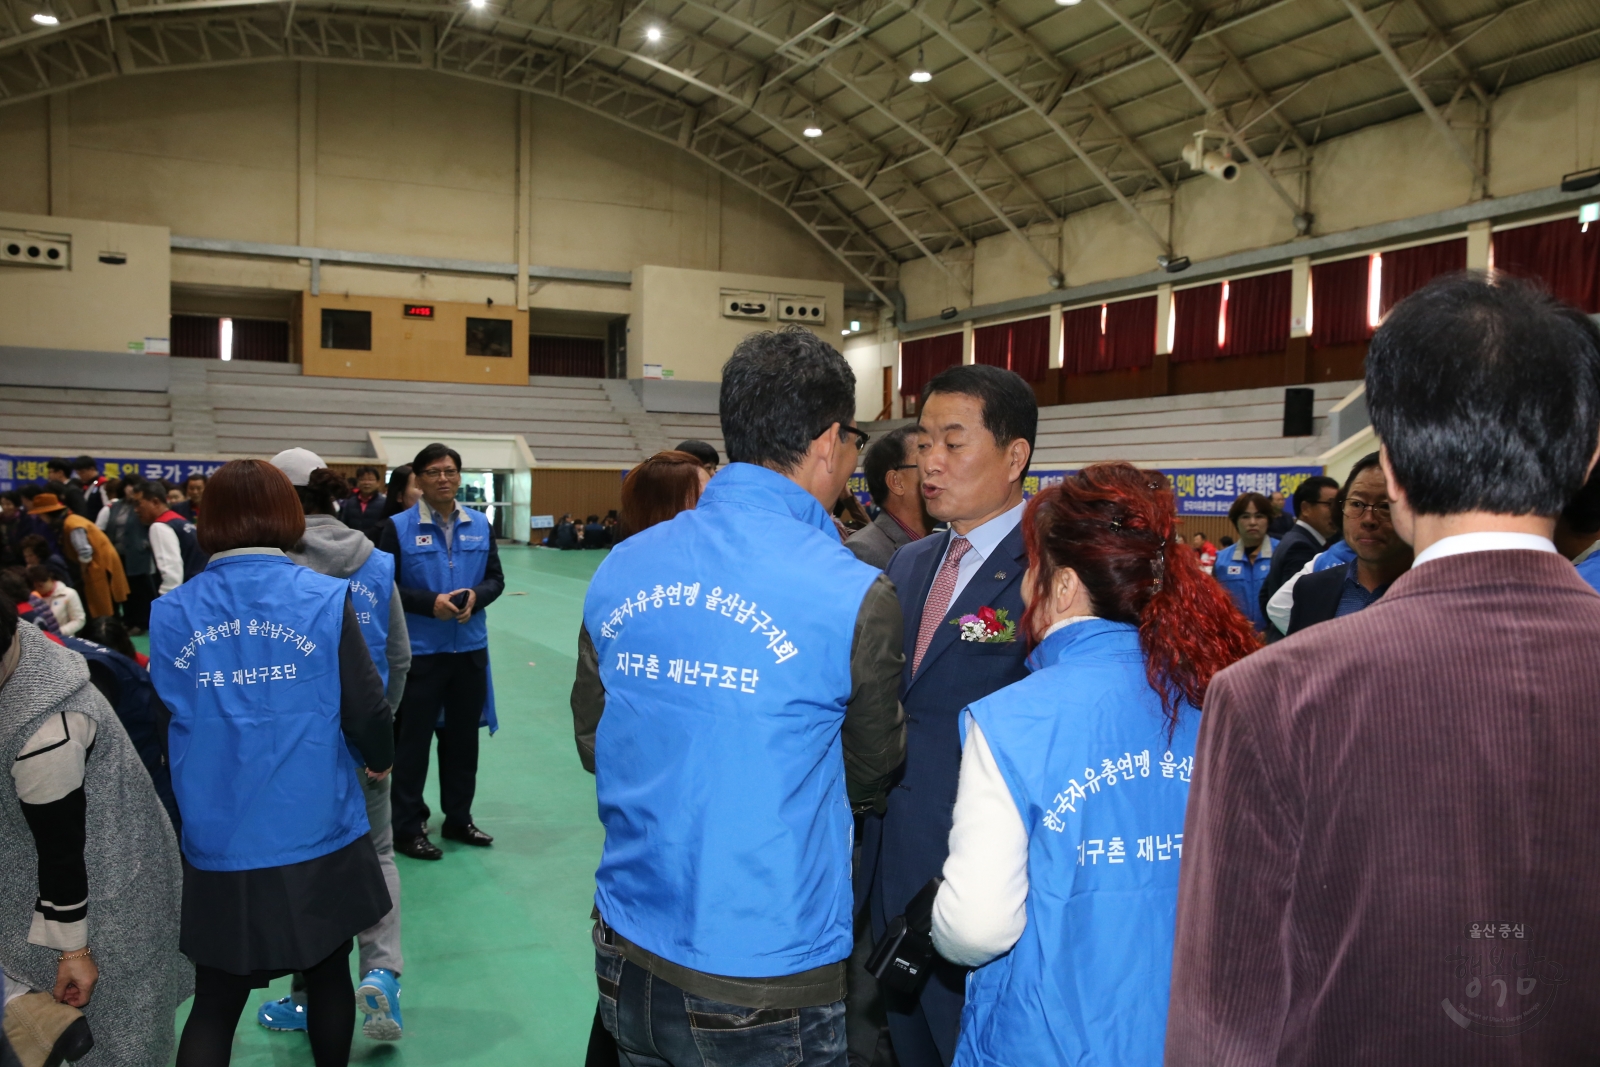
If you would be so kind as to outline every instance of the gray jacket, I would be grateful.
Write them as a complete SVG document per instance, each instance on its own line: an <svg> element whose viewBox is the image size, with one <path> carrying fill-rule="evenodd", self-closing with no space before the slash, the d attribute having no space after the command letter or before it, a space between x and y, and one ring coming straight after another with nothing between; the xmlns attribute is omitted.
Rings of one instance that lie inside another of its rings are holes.
<svg viewBox="0 0 1600 1067"><path fill-rule="evenodd" d="M15 672L0 690L0 764L10 770L22 748L48 717L77 711L96 724L96 738L86 759L84 781L86 807L84 855L88 876L88 934L100 977L85 1012L96 1043L82 1063L87 1067L146 1067L169 1062L174 1050L173 1013L193 989L193 967L179 952L182 870L177 840L147 771L116 714L92 684L84 657L51 641L25 621L16 627L20 656ZM16 793L7 782L0 797L0 969L36 989L52 990L57 974L57 951L27 942L38 886L36 846Z"/></svg>
<svg viewBox="0 0 1600 1067"><path fill-rule="evenodd" d="M361 532L351 529L334 516L307 514L304 539L287 554L296 563L320 573L339 578L349 578L363 565L374 550L372 542ZM393 711L399 707L411 661L411 652L408 632L397 586L391 588L390 615L386 649L389 671L386 699Z"/></svg>
<svg viewBox="0 0 1600 1067"><path fill-rule="evenodd" d="M898 548L911 542L911 538L887 511L883 511L874 522L853 534L845 543L845 547L862 561L880 569L886 569L890 559Z"/></svg>

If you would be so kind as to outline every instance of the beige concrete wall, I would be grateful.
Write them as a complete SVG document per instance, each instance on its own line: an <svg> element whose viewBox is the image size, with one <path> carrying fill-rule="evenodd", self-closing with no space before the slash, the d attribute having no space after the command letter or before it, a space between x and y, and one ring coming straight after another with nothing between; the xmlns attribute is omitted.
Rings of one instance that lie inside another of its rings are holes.
<svg viewBox="0 0 1600 1067"><path fill-rule="evenodd" d="M49 139L48 102L42 98L0 109L0 210L43 215L49 213Z"/></svg>
<svg viewBox="0 0 1600 1067"><path fill-rule="evenodd" d="M100 352L143 351L145 338L168 338L170 301L169 234L165 228L0 211L0 228L69 238L71 244L69 269L0 264L0 345ZM126 256L126 262L116 266L99 262L101 252L117 252Z"/></svg>
<svg viewBox="0 0 1600 1067"><path fill-rule="evenodd" d="M751 274L688 270L649 265L635 268L628 348L628 378L641 378L645 364L659 364L677 380L719 381L721 368L740 339L752 332L781 328L782 322L724 318L721 313L721 290L734 289L773 294L818 296L826 301L825 320L815 332L837 347L844 319L842 282L798 279Z"/></svg>
<svg viewBox="0 0 1600 1067"><path fill-rule="evenodd" d="M1415 115L1316 145L1311 181L1311 204L1317 234L1327 234L1449 209L1470 202L1472 178L1425 115ZM1593 63L1508 89L1496 100L1490 132L1490 192L1505 196L1556 185L1564 173L1600 165L1600 63ZM1176 192L1171 234L1176 252L1198 260L1291 241L1295 237L1291 211L1253 168L1246 166L1238 182L1225 184L1206 177L1185 177ZM1009 233L980 240L973 255L971 293L922 258L902 265L901 279L911 319L935 315L944 307L992 303L1048 292L1041 268ZM1069 216L1063 224L1064 273L1068 287L1145 273L1155 268L1156 246L1120 205L1111 203ZM1146 215L1159 231L1166 228L1165 212L1146 206ZM1294 175L1280 179L1292 193L1299 187Z"/></svg>

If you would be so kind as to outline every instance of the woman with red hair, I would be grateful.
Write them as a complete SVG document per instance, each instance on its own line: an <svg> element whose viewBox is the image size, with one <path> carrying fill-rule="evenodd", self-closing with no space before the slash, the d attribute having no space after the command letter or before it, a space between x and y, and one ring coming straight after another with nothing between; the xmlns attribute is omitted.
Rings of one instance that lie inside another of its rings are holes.
<svg viewBox="0 0 1600 1067"><path fill-rule="evenodd" d="M1094 465L1035 496L1022 519L1030 569L1024 579L1024 634L1037 645L1028 659L1030 676L970 706L962 716L963 756L948 859L932 910L933 943L947 960L979 968L969 978L956 1065L1155 1064L1162 1060L1187 794L1202 699L1212 676L1259 645L1250 623L1174 534L1175 505L1164 475L1123 464ZM985 640L984 627L963 627L963 639Z"/></svg>

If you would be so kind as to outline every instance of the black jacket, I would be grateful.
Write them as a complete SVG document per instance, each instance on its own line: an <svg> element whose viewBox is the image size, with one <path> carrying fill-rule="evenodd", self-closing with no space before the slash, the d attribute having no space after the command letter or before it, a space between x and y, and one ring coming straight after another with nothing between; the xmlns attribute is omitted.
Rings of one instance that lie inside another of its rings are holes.
<svg viewBox="0 0 1600 1067"><path fill-rule="evenodd" d="M1263 618L1267 618L1267 604L1279 588L1302 569L1306 564L1326 547L1326 542L1319 542L1314 534L1304 526L1296 523L1281 539L1273 551L1272 565L1259 593L1259 606ZM1280 636L1273 627L1271 637Z"/></svg>
<svg viewBox="0 0 1600 1067"><path fill-rule="evenodd" d="M1294 601L1290 616L1288 633L1293 634L1310 626L1335 618L1347 577L1358 564L1354 561L1343 566L1330 568L1304 576L1293 586Z"/></svg>

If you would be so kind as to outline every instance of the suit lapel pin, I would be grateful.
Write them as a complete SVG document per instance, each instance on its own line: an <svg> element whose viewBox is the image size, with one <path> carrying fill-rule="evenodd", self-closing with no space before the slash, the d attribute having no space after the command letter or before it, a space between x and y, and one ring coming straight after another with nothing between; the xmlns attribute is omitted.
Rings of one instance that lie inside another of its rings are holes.
<svg viewBox="0 0 1600 1067"><path fill-rule="evenodd" d="M994 578L995 580L1002 581L1006 579L1006 571L999 571L995 573Z"/></svg>

